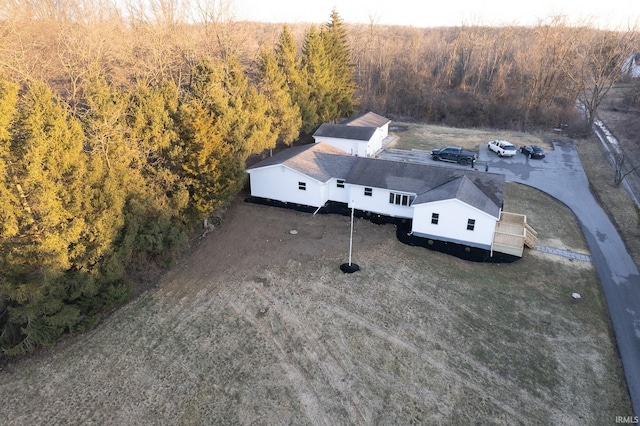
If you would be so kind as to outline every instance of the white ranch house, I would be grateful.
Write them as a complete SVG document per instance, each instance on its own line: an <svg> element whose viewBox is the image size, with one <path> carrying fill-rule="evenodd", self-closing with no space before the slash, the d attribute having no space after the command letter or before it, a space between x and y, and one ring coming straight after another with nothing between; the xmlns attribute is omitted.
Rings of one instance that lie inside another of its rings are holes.
<svg viewBox="0 0 640 426"><path fill-rule="evenodd" d="M411 236L425 239L431 245L434 240L484 250L490 252L497 251L521 257L526 231L509 229L509 237L513 231L519 239L514 248L499 240L505 178L502 174L479 172L474 170L385 160L349 155L335 147L321 142L288 149L249 167L251 197L290 204L314 207L319 209L331 202L352 206L357 210L387 217L411 220Z"/></svg>
<svg viewBox="0 0 640 426"><path fill-rule="evenodd" d="M364 157L372 157L382 149L383 141L388 137L388 133L390 120L372 112L367 113L345 120L338 124L331 124L325 123L321 125L313 135L315 143L325 143L335 147L348 154Z"/></svg>

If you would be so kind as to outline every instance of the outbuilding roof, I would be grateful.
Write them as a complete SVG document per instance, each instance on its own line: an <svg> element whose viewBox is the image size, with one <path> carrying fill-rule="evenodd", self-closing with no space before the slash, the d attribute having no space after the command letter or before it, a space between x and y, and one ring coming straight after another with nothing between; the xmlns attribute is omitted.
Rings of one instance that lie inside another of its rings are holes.
<svg viewBox="0 0 640 426"><path fill-rule="evenodd" d="M377 127L371 127L355 126L343 124L335 124L323 123L316 131L313 135L314 138L323 137L367 141L371 140L377 129Z"/></svg>
<svg viewBox="0 0 640 426"><path fill-rule="evenodd" d="M391 122L391 120L372 112L369 112L346 119L339 124L353 126L370 127L374 127L379 128Z"/></svg>

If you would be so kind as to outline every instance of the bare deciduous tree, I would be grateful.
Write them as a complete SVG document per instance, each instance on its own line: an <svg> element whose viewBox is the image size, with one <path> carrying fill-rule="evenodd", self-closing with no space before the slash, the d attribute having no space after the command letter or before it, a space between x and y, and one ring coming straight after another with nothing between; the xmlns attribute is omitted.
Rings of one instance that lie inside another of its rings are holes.
<svg viewBox="0 0 640 426"><path fill-rule="evenodd" d="M620 151L616 151L612 153L614 169L614 184L616 187L621 185L624 179L629 175L635 172L639 168L636 166L631 166L627 165L627 157L624 152Z"/></svg>
<svg viewBox="0 0 640 426"><path fill-rule="evenodd" d="M621 78L620 66L633 48L639 34L634 28L623 32L615 31L599 31L593 30L581 32L585 35L579 42L579 46L573 50L577 62L574 67L565 69L567 74L573 83L577 94L577 99L584 108L587 123L590 127L595 120L599 106L615 82Z"/></svg>

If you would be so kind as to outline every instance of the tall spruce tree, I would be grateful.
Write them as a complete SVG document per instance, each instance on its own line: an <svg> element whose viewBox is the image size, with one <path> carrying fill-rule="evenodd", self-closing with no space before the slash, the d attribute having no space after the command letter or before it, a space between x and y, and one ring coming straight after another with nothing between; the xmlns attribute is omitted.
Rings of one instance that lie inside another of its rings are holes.
<svg viewBox="0 0 640 426"><path fill-rule="evenodd" d="M178 134L174 117L178 106L178 89L172 82L166 81L155 86L138 85L130 95L126 113L127 121L126 138L134 148L134 156L130 167L138 170L141 180L141 186L133 188L130 192L127 207L127 226L131 232L135 226L136 240L133 249L152 255L161 255L184 241L186 237L185 214L189 199L187 187L180 177L171 167L169 160L169 152L177 143Z"/></svg>
<svg viewBox="0 0 640 426"><path fill-rule="evenodd" d="M336 107L336 117L343 117L352 115L354 110L356 86L354 78L353 66L351 58L351 50L348 42L346 29L343 21L334 7L331 13L330 20L326 23L321 32L321 36L324 47L324 51L327 57L331 83L331 98Z"/></svg>
<svg viewBox="0 0 640 426"><path fill-rule="evenodd" d="M11 127L17 112L18 86L3 79L0 79L0 256L2 256L2 246L5 240L16 236L19 231L19 221L18 216L21 210L19 193L12 179L10 170L12 161L11 152Z"/></svg>
<svg viewBox="0 0 640 426"><path fill-rule="evenodd" d="M297 106L300 112L301 120L301 130L307 134L316 128L317 118L316 106L311 98L310 93L311 88L308 80L306 71L303 67L301 57L298 53L297 46L289 27L284 25L275 50L275 55L278 66L285 78L285 84L292 100L293 104Z"/></svg>
<svg viewBox="0 0 640 426"><path fill-rule="evenodd" d="M16 160L11 170L24 195L24 208L29 217L20 223L20 238L6 245L5 260L1 291L8 318L0 334L0 348L7 354L19 354L41 345L52 344L64 332L75 328L81 320L82 309L75 303L79 298L95 296L96 289L92 280L74 282L66 279L65 273L76 270L76 260L83 257L86 248L82 242L82 232L87 227L83 206L85 191L85 161L83 153L83 134L79 123L70 116L65 104L56 99L51 91L44 83L32 82L19 106L19 112L12 130L11 156Z"/></svg>
<svg viewBox="0 0 640 426"><path fill-rule="evenodd" d="M17 303L17 300L22 299L19 287L14 285L14 278L11 272L13 252L20 239L20 226L24 215L18 188L15 184L10 168L14 167L11 152L12 133L11 129L17 113L18 91L18 86L1 78L0 83L0 352L4 350L20 340L20 327L12 322L8 314L8 308Z"/></svg>
<svg viewBox="0 0 640 426"><path fill-rule="evenodd" d="M265 96L268 101L268 107L267 112L268 116L271 120L272 126L270 132L277 136L277 141L282 142L287 145L291 145L296 138L298 137L302 123L300 108L292 100L287 81L287 77L282 69L278 65L277 59L273 52L266 50L262 50L259 60L259 73L258 80L261 93Z"/></svg>
<svg viewBox="0 0 640 426"><path fill-rule="evenodd" d="M314 109L313 114L307 117L304 117L303 128L307 134L323 122L330 122L338 116L338 110L333 98L334 85L328 56L325 50L325 46L323 39L319 30L312 26L306 34L303 46L302 67L302 74L306 81L309 89L307 95L310 102Z"/></svg>
<svg viewBox="0 0 640 426"><path fill-rule="evenodd" d="M174 151L174 164L181 169L181 173L188 182L192 200L191 205L194 215L201 219L212 213L216 208L228 202L241 188L245 180L244 167L248 155L274 146L277 135L271 133L271 120L267 115L268 103L265 97L249 86L248 81L239 63L229 57L225 63L214 64L210 61L203 59L196 64L193 70L190 88L178 110L180 129L180 148Z"/></svg>
<svg viewBox="0 0 640 426"><path fill-rule="evenodd" d="M131 189L140 185L139 172L129 167L134 161L134 150L125 137L126 131L125 113L127 106L126 97L111 86L101 74L94 74L83 82L83 104L87 106L81 117L85 135L85 148L88 158L87 183L91 186L85 197L85 208L91 218L91 226L85 232L87 241L91 248L87 263L100 268L100 279L106 283L119 281L125 273L123 263L128 245L122 244L115 249L114 243L125 225L125 206Z"/></svg>

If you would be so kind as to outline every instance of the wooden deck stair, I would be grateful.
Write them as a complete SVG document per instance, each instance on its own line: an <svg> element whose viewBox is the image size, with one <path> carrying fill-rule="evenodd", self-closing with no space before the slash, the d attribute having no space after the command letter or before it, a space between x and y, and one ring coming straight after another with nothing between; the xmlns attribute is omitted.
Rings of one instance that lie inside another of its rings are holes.
<svg viewBox="0 0 640 426"><path fill-rule="evenodd" d="M526 215L524 224L525 228L525 239L524 243L527 247L534 250L537 242L537 233L531 226L526 223Z"/></svg>
<svg viewBox="0 0 640 426"><path fill-rule="evenodd" d="M492 249L494 251L513 255L521 257L525 246L534 249L537 241L537 233L532 227L527 224L525 215L505 212L501 212L500 220L496 224Z"/></svg>

